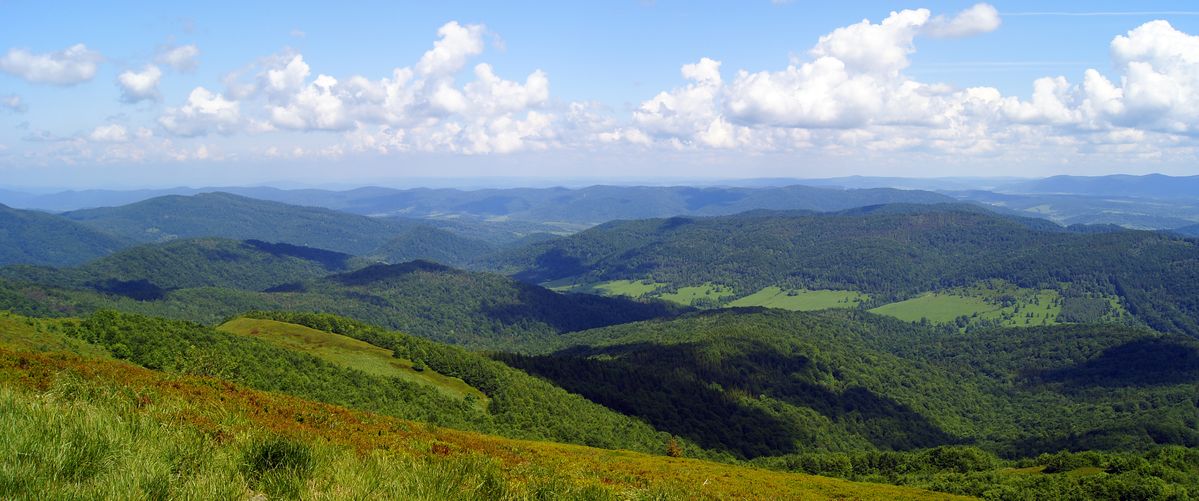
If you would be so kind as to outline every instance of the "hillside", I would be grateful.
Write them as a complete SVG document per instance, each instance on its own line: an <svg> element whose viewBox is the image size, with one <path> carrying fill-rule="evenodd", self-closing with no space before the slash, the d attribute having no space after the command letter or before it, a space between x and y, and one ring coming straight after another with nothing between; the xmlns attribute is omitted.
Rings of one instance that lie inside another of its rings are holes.
<svg viewBox="0 0 1199 501"><path fill-rule="evenodd" d="M0 323L0 434L0 469L10 481L0 483L0 496L19 500L36 493L37 497L126 498L147 496L225 498L399 497L429 499L540 499L546 496L595 499L652 498L656 499L745 498L769 491L777 496L810 499L948 499L952 496L913 489L761 470L700 461L537 442L517 441L442 428L251 389L206 377L169 375L116 361L59 354L50 356L8 348L9 321Z"/></svg>
<svg viewBox="0 0 1199 501"><path fill-rule="evenodd" d="M47 268L15 267L0 268L0 276L15 280L69 288L84 288L144 301L164 298L167 292L174 289L204 287L224 287L249 290L262 290L300 279L313 279L363 266L367 262L346 254L286 244L274 244L256 240L238 241L212 238L174 240L166 243L136 246L73 268L51 269Z"/></svg>
<svg viewBox="0 0 1199 501"><path fill-rule="evenodd" d="M126 241L59 216L33 211L14 209L0 204L0 265L17 264L60 266L74 265L109 254L128 245Z"/></svg>
<svg viewBox="0 0 1199 501"><path fill-rule="evenodd" d="M495 251L496 247L486 241L461 235L447 230L424 226L416 226L398 235L370 253L371 258L384 262L396 264L416 260L431 261L451 266L462 267L470 264L481 257Z"/></svg>
<svg viewBox="0 0 1199 501"><path fill-rule="evenodd" d="M501 359L615 410L637 416L660 429L685 437L703 446L751 458L817 451L906 450L967 443L1011 458L1078 449L1144 450L1160 444L1199 445L1199 429L1192 416L1199 388L1199 341L1115 326L1073 326L1002 329L963 335L952 329L924 327L852 311L808 313L753 309L699 313L675 319L621 325L571 334L560 340L564 348L538 356L501 355ZM1138 405L1146 399L1161 403L1150 408Z"/></svg>
<svg viewBox="0 0 1199 501"><path fill-rule="evenodd" d="M64 217L100 231L138 242L161 242L179 238L216 237L242 240L253 239L326 249L357 255L364 255L377 248L398 233L399 223L387 221L315 207L307 207L260 200L224 193L204 193L191 196L169 195L122 206L81 210L63 213Z"/></svg>
<svg viewBox="0 0 1199 501"><path fill-rule="evenodd" d="M228 262L185 261L182 269L165 265L137 278L129 276L130 290L107 291L87 286L77 287L57 285L46 277L62 278L55 271L19 269L18 279L0 280L0 308L36 315L85 315L105 308L200 322L213 325L246 311L262 309L335 313L429 338L475 348L525 351L546 344L565 332L673 315L682 309L663 302L646 302L581 294L562 294L492 273L467 272L424 261L388 265L380 264L324 277L283 283L263 291L230 288L231 282L222 287L197 287L170 289L153 284L151 277L184 277L191 281L220 279L232 282L263 278L259 285L284 276L266 268L243 277ZM287 257L280 271L303 269L320 273L316 264ZM200 265L207 266L212 275L188 276ZM144 290L154 294L130 294Z"/></svg>
<svg viewBox="0 0 1199 501"><path fill-rule="evenodd" d="M951 287L971 287L984 280L999 279L1027 289L1059 291L1067 302L1090 301L1095 297L1117 297L1136 318L1158 330L1199 335L1199 243L1157 233L1133 231L1072 232L1043 221L1008 218L965 206L891 206L818 214L757 211L732 216L616 221L567 237L498 254L489 265L526 281L555 285L594 284L617 280L642 280L664 284L660 294L684 287L723 287L732 293L710 299L716 303L735 300L767 288L854 291L870 295L876 306Z"/></svg>

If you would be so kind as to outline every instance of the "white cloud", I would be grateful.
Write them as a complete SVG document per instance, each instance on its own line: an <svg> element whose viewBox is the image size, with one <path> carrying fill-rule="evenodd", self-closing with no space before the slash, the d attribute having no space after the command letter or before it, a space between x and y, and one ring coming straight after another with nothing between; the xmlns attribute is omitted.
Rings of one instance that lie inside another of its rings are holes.
<svg viewBox="0 0 1199 501"><path fill-rule="evenodd" d="M160 100L158 85L163 73L158 67L153 65L147 65L141 72L127 71L121 73L118 77L118 84L122 92L122 101L129 103L134 103L144 100Z"/></svg>
<svg viewBox="0 0 1199 501"><path fill-rule="evenodd" d="M124 126L115 124L97 126L87 137L93 142L116 143L121 143L129 140L129 135L127 130Z"/></svg>
<svg viewBox="0 0 1199 501"><path fill-rule="evenodd" d="M999 20L989 5L979 4L947 20L923 9L895 12L879 23L865 21L837 29L818 39L805 60L796 60L780 71L741 71L722 79L721 62L705 58L681 68L687 85L659 93L639 104L629 124L610 124L594 137L601 143L619 142L675 149L710 149L735 148L745 151L783 151L814 148L838 156L902 151L909 155L942 155L947 158L1038 156L1061 158L1069 153L1117 155L1131 160L1195 150L1170 134L1199 136L1199 37L1180 32L1162 20L1145 24L1112 41L1112 56L1119 75L1111 80L1094 69L1086 71L1079 85L1059 76L1036 79L1029 99L1005 95L990 87L959 89L943 84L920 82L904 74L920 36L968 36L997 28Z"/></svg>
<svg viewBox="0 0 1199 501"><path fill-rule="evenodd" d="M944 38L955 38L972 36L997 30L1001 23L1001 18L996 8L986 3L979 3L959 13L951 19L947 19L942 16L938 16L932 19L925 28L925 32L928 36Z"/></svg>
<svg viewBox="0 0 1199 501"><path fill-rule="evenodd" d="M32 83L42 83L58 85L72 85L90 80L95 76L98 64L103 58L100 54L87 48L85 44L77 44L64 50L52 53L36 54L24 49L10 49L0 60L0 70L12 74Z"/></svg>
<svg viewBox="0 0 1199 501"><path fill-rule="evenodd" d="M212 92L203 87L197 87L191 91L186 102L178 108L168 108L158 120L159 124L168 131L179 136L201 136L213 132L224 134L231 134L237 129L241 121L240 106L238 102L229 100L217 93Z"/></svg>
<svg viewBox="0 0 1199 501"><path fill-rule="evenodd" d="M556 115L544 111L550 100L548 76L540 70L532 72L522 82L507 80L497 75L490 64L480 63L474 66L473 79L464 85L457 84L455 75L484 50L485 27L449 22L438 30L439 39L413 66L395 68L389 77L373 80L359 75L340 79L323 74L310 81L311 70L300 53L267 59L271 64L261 73L259 85L275 104L269 106L270 123L280 128L296 130L353 130L348 136L357 149L374 151L450 151L470 154L505 153L527 149L545 149L559 137L554 128ZM306 149L305 153L329 156L326 150Z"/></svg>
<svg viewBox="0 0 1199 501"><path fill-rule="evenodd" d="M485 32L483 25L471 25L463 26L455 21L451 21L440 28L437 33L440 39L436 41L433 48L425 53L415 67L417 73L424 75L431 75L442 76L454 73L461 69L469 58L481 54L484 48L483 36Z"/></svg>
<svg viewBox="0 0 1199 501"><path fill-rule="evenodd" d="M187 45L170 47L164 47L160 49L155 59L156 63L169 66L177 71L184 72L194 71L198 65L197 57L199 56L200 52L197 46L192 44Z"/></svg>
<svg viewBox="0 0 1199 501"><path fill-rule="evenodd" d="M0 109L14 113L23 113L28 110L28 107L21 97L16 94L8 94L10 95L0 96Z"/></svg>

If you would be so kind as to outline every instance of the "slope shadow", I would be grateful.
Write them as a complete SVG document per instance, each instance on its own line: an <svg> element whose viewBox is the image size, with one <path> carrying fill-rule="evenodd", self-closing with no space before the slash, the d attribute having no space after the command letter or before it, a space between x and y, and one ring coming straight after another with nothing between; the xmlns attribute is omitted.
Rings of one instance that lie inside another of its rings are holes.
<svg viewBox="0 0 1199 501"><path fill-rule="evenodd" d="M561 333L571 332L631 322L675 316L682 309L663 302L642 302L620 297L606 297L588 294L560 294L544 288L519 282L511 282L516 289L516 303L484 303L482 313L491 319L507 325L514 325L534 321L544 323Z"/></svg>
<svg viewBox="0 0 1199 501"><path fill-rule="evenodd" d="M1081 389L1099 387L1128 387L1172 385L1199 382L1199 347L1189 340L1146 337L1108 348L1096 357L1076 365L1041 373L1038 378L1040 382L1063 383L1068 389Z"/></svg>
<svg viewBox="0 0 1199 501"><path fill-rule="evenodd" d="M505 354L496 356L513 366L551 380L562 387L615 410L643 419L659 429L688 438L704 447L729 451L745 458L796 452L798 444L817 445L821 438L795 423L745 403L743 399L762 395L815 411L881 448L903 450L960 442L903 404L863 388L851 388L838 393L795 376L812 363L805 357L780 353L757 341L739 341L733 353L717 353L698 343L665 345L641 343L602 348L574 347L552 355L532 357Z"/></svg>

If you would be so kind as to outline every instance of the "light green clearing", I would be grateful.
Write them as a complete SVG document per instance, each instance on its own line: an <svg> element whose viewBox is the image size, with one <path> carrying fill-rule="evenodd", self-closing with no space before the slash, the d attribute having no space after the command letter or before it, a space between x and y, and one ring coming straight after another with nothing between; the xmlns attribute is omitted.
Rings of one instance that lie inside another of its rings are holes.
<svg viewBox="0 0 1199 501"><path fill-rule="evenodd" d="M654 282L646 280L613 280L592 285L591 288L603 295L621 295L633 297L641 297L668 285L668 284Z"/></svg>
<svg viewBox="0 0 1199 501"><path fill-rule="evenodd" d="M979 298L962 296L944 293L928 293L903 301L889 304L870 310L873 313L894 317L901 320L913 322L925 319L934 323L948 323L963 315L970 316L976 313L983 313L996 311L1000 309L1000 305L991 305Z"/></svg>
<svg viewBox="0 0 1199 501"><path fill-rule="evenodd" d="M970 324L985 321L995 322L1006 327L1049 325L1057 324L1061 308L1061 296L1057 291L1025 289L1016 287L1003 281L994 280L980 283L970 287L951 289L946 291L926 293L914 298L872 309L871 312L913 322L925 319L932 323L950 323L965 315Z"/></svg>
<svg viewBox="0 0 1199 501"><path fill-rule="evenodd" d="M706 283L702 285L682 287L678 288L676 292L670 293L664 293L656 295L661 299L685 305L695 305L696 302L704 299L714 302L719 302L722 298L736 294L731 288L710 283Z"/></svg>
<svg viewBox="0 0 1199 501"><path fill-rule="evenodd" d="M726 307L744 307L757 306L795 311L808 311L835 308L856 308L858 304L869 299L869 296L856 291L840 290L784 290L775 286L770 286L762 289L750 295L728 303Z"/></svg>
<svg viewBox="0 0 1199 501"><path fill-rule="evenodd" d="M464 399L469 395L473 395L481 409L486 409L488 398L480 391L470 386L460 379L446 376L427 368L419 371L413 368L413 361L394 357L392 351L349 337L322 331L299 325L270 320L238 318L217 327L221 331L258 338L285 349L307 353L341 366L359 370L377 376L398 378L410 382L431 386L446 395L458 399Z"/></svg>
<svg viewBox="0 0 1199 501"><path fill-rule="evenodd" d="M541 284L542 286L558 292L567 293L583 293L610 296L625 296L637 298L646 296L657 290L670 285L646 280L614 280L602 282L578 284L566 279Z"/></svg>

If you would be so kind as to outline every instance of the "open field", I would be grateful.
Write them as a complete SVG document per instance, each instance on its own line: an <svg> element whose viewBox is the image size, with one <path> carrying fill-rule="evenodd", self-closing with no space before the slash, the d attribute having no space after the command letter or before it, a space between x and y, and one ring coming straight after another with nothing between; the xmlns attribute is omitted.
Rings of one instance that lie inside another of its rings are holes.
<svg viewBox="0 0 1199 501"><path fill-rule="evenodd" d="M485 410L488 400L486 395L457 378L447 377L421 365L419 371L413 360L394 357L392 351L355 339L298 325L270 320L243 318L236 318L218 327L222 331L259 338L282 348L308 353L333 363L382 377L394 377L407 381L432 386L448 396L458 399L472 396L481 408Z"/></svg>
<svg viewBox="0 0 1199 501"><path fill-rule="evenodd" d="M658 294L656 297L665 300L685 305L698 306L697 302L705 302L714 303L719 302L722 298L736 294L730 287L710 283L706 283L698 286L693 286L679 287L676 292Z"/></svg>
<svg viewBox="0 0 1199 501"><path fill-rule="evenodd" d="M772 285L750 295L733 301L725 305L729 307L743 307L758 306L784 309L794 311L808 311L833 308L855 308L862 302L868 300L869 296L856 291L836 290L785 290Z"/></svg>
<svg viewBox="0 0 1199 501"><path fill-rule="evenodd" d="M924 320L933 323L948 323L959 322L959 326L982 323L1008 327L1051 325L1059 323L1058 318L1062 308L1062 297L1057 291L1019 288L1005 282L996 280L981 282L972 286L925 293L910 299L873 308L871 312L913 322ZM964 324L958 319L964 319Z"/></svg>

